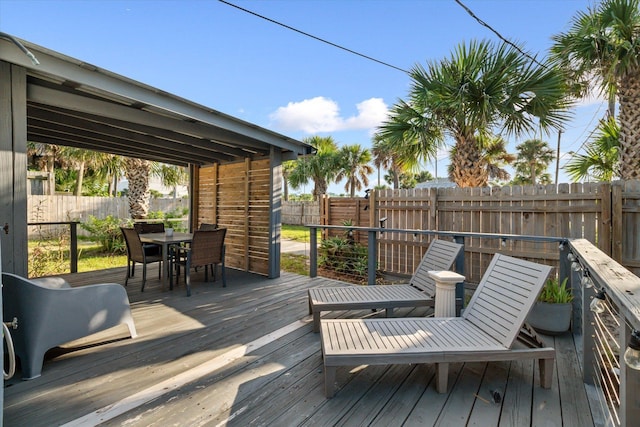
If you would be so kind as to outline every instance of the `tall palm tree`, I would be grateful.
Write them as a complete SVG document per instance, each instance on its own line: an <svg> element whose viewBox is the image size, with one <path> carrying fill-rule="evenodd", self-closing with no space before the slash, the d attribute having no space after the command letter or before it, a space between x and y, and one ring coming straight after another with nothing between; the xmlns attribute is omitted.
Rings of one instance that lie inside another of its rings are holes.
<svg viewBox="0 0 640 427"><path fill-rule="evenodd" d="M529 139L516 146L518 152L517 159L514 165L516 173L515 179L518 183L535 185L538 180L543 183L550 183L550 176L546 171L549 165L555 158L555 153L546 142L539 139Z"/></svg>
<svg viewBox="0 0 640 427"><path fill-rule="evenodd" d="M449 58L430 63L427 69L418 64L414 66L410 72L412 83L407 101L401 101L392 108L390 118L380 127L381 136L412 147L416 154L432 158L448 136L456 142L451 155L450 179L460 187L477 187L487 185L490 171L476 135L487 135L493 133L518 136L536 131L538 127L548 132L551 128L560 129L569 117L568 106L563 75L553 67L540 65L522 53L522 49L506 44L497 45L488 41L474 42L460 45Z"/></svg>
<svg viewBox="0 0 640 427"><path fill-rule="evenodd" d="M481 172L487 177L487 181L486 186L489 182L489 178L501 181L509 180L510 176L505 167L513 162L516 158L516 156L507 152L505 140L502 137L489 135L475 135L478 146L479 165L485 169ZM459 173L457 172L458 164L451 162L448 167L448 172L449 176L455 176ZM451 156L453 157L458 155L457 151L458 147L456 146L451 149Z"/></svg>
<svg viewBox="0 0 640 427"><path fill-rule="evenodd" d="M130 215L132 219L143 219L147 217L149 209L150 190L149 189L149 179L151 168L151 162L147 160L127 157L125 160L125 176L128 181L129 189L128 193L129 209Z"/></svg>
<svg viewBox="0 0 640 427"><path fill-rule="evenodd" d="M409 153L404 149L407 145L398 144L391 140L385 138L379 134L373 136L372 153L374 160L374 165L378 170L379 176L381 167L389 171L389 175L392 179L393 188L396 189L400 188L400 181L399 177L403 174L415 170L419 163L417 158L413 153Z"/></svg>
<svg viewBox="0 0 640 427"><path fill-rule="evenodd" d="M619 126L613 117L606 120L601 120L598 128L598 132L594 134L585 147L585 155L573 154L572 158L564 167L572 180L578 181L592 177L596 180L610 182L613 178L617 176L619 155Z"/></svg>
<svg viewBox="0 0 640 427"><path fill-rule="evenodd" d="M567 72L570 80L579 95L586 95L594 84L602 93L606 93L611 101L615 93L619 102L620 146L620 178L624 180L640 179L640 99L640 12L640 0L605 0L595 8L590 8L585 12L580 12L573 18L571 28L566 32L553 36L554 44L550 50L553 56ZM610 116L613 116L613 107L610 100Z"/></svg>
<svg viewBox="0 0 640 427"><path fill-rule="evenodd" d="M362 148L360 144L355 144L342 147L339 152L339 170L336 178L336 182L346 178L345 191L349 192L351 198L355 197L355 190L360 191L369 185L369 180L368 175L374 172L373 168L370 164L372 157L370 151Z"/></svg>
<svg viewBox="0 0 640 427"><path fill-rule="evenodd" d="M290 172L289 179L289 184L294 188L298 188L312 180L314 183L313 196L314 200L319 200L327 191L329 183L333 181L337 173L338 165L338 149L336 144L332 137L326 137L315 136L306 138L302 141L313 146L316 151L314 155L307 156L297 159L295 168Z"/></svg>
<svg viewBox="0 0 640 427"><path fill-rule="evenodd" d="M184 167L155 162L152 161L150 173L154 176L160 178L162 185L173 189L173 197L177 198L177 186L182 185L187 185L189 176L188 171Z"/></svg>

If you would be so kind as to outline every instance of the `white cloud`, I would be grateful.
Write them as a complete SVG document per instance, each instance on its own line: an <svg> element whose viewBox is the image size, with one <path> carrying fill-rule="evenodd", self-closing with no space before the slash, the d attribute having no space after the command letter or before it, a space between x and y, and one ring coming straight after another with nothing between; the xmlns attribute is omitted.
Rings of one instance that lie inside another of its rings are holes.
<svg viewBox="0 0 640 427"><path fill-rule="evenodd" d="M290 102L284 107L280 107L269 116L273 125L284 131L301 131L311 134L321 132L328 132L376 128L387 116L388 111L386 105L381 98L372 98L357 104L358 115L346 118L340 117L340 109L336 101L323 97L317 97L299 102Z"/></svg>

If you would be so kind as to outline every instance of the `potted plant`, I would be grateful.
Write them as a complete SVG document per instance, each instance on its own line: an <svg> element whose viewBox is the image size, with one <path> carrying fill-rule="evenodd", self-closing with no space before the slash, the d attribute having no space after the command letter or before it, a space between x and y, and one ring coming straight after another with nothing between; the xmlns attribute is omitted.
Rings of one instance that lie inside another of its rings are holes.
<svg viewBox="0 0 640 427"><path fill-rule="evenodd" d="M573 296L571 292L567 287L568 278L566 278L560 283L557 278L549 278L545 284L535 304L527 318L527 323L539 332L548 335L558 335L568 330L570 326L572 314L572 304Z"/></svg>

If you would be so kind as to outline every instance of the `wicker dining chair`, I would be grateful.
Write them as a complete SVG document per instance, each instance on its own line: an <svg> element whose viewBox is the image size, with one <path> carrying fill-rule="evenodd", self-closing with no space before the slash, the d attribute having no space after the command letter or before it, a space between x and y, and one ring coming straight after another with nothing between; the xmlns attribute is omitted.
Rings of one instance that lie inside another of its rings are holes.
<svg viewBox="0 0 640 427"><path fill-rule="evenodd" d="M135 272L135 263L137 262L143 264L143 274L141 292L143 292L146 282L146 267L148 263L158 262L159 268L159 279L161 278L162 258L160 251L154 251L142 243L137 231L133 228L120 227L122 233L124 237L127 249L127 275L125 281L125 286L127 286L129 278L133 277Z"/></svg>
<svg viewBox="0 0 640 427"><path fill-rule="evenodd" d="M190 272L191 268L204 267L205 275L205 281L208 281L209 272L207 266L213 266L213 280L216 281L216 274L217 266L221 264L221 272L223 287L226 287L225 258L225 247L224 242L227 230L223 228L212 230L198 230L194 232L190 245L186 247L175 245L171 245L169 254L170 264L170 287L173 287L173 275L175 270L178 280L181 266L185 266L185 282L187 289L187 296L191 295L190 282L191 284Z"/></svg>
<svg viewBox="0 0 640 427"><path fill-rule="evenodd" d="M155 233L161 233L165 232L165 226L163 222L156 223L140 222L136 222L132 225L138 234ZM161 254L162 246L157 244L150 243L142 244L147 255L154 255Z"/></svg>

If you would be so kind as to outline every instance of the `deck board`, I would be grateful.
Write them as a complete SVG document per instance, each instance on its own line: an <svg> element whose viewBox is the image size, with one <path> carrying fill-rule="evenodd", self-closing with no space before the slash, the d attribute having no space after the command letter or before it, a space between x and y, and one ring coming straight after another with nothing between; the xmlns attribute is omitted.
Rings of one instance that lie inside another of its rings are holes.
<svg viewBox="0 0 640 427"><path fill-rule="evenodd" d="M40 378L28 382L15 378L5 383L4 426L49 426L67 423L188 372L192 372L218 358L225 360L219 366L184 384L103 423L108 426L189 425L295 425L318 426L349 425L478 425L593 425L584 386L575 371L577 358L571 335L547 338L557 349L558 357L551 391L535 387L537 371L531 361L452 363L449 373L450 390L442 396L435 391L433 365L407 365L340 368L337 373L340 389L333 399L324 399L324 378L319 335L312 332L311 318L308 314L308 288L318 286L335 286L341 284L329 279L304 277L286 273L275 280L229 269L226 289L219 282L204 284L199 273L193 276L192 297L186 298L184 284L173 291L162 291L159 282L150 278L143 294L135 278L127 288L139 337L126 340L126 327L117 328L65 345L63 349L49 354ZM73 275L68 279L74 286L100 282L124 282L125 269L113 269ZM225 357L241 347L302 319L307 322L250 352L226 361ZM357 310L325 313L326 318L384 317L383 311ZM402 308L394 316L424 316L430 308ZM502 403L486 403L490 397L488 389L503 389Z"/></svg>

